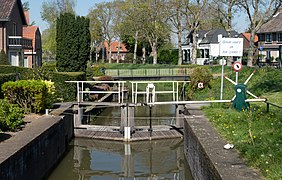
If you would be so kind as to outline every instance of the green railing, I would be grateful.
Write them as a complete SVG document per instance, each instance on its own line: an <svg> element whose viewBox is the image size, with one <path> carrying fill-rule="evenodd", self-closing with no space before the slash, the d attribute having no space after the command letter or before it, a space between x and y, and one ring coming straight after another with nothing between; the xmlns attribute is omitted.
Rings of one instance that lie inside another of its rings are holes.
<svg viewBox="0 0 282 180"><path fill-rule="evenodd" d="M192 68L149 68L145 69L106 69L105 71L105 75L115 77L151 77L170 76L190 76L192 72Z"/></svg>

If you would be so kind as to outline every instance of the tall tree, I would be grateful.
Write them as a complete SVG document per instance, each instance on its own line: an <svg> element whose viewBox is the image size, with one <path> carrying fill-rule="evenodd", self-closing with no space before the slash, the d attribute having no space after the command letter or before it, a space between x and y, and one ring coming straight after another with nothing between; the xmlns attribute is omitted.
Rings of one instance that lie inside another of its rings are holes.
<svg viewBox="0 0 282 180"><path fill-rule="evenodd" d="M46 0L42 2L41 13L41 17L43 21L47 22L48 26L48 27L42 34L43 43L42 41L43 52L47 52L54 58L56 54L56 21L60 14L61 13L70 13L75 14L74 10L76 2L76 0Z"/></svg>
<svg viewBox="0 0 282 180"><path fill-rule="evenodd" d="M69 13L64 13L59 16L57 23L57 34L56 38L57 46L57 55L56 57L58 70L61 71L77 72L78 71L85 71L86 67L87 60L89 60L90 46L89 20L83 17L77 17L73 14Z"/></svg>
<svg viewBox="0 0 282 180"><path fill-rule="evenodd" d="M197 52L197 35L200 28L200 23L205 20L204 14L206 5L207 7L208 1L209 0L188 0L185 5L185 9L187 24L188 28L192 34L192 64L196 64Z"/></svg>
<svg viewBox="0 0 282 180"><path fill-rule="evenodd" d="M169 13L169 19L173 27L171 29L173 33L177 34L178 44L177 42L178 48L178 65L181 65L183 60L182 49L182 34L183 30L187 28L187 24L185 22L185 18L182 7L183 8L184 7L183 0L172 0L168 2L167 10Z"/></svg>
<svg viewBox="0 0 282 180"><path fill-rule="evenodd" d="M248 50L248 57L247 66L253 66L254 56L254 52L255 48L254 43L254 39L257 32L264 23L268 21L278 12L282 5L282 1L280 0L242 0L241 4L245 11L246 11L248 19L250 23L250 35L251 33L250 42L250 46Z"/></svg>

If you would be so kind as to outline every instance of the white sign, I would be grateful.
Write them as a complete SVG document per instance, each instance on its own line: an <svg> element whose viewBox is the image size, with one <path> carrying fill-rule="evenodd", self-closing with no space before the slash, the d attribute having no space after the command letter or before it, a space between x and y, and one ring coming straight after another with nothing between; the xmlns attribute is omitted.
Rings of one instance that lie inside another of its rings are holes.
<svg viewBox="0 0 282 180"><path fill-rule="evenodd" d="M233 65L233 69L237 72L241 70L242 70L242 64L239 62L235 62Z"/></svg>
<svg viewBox="0 0 282 180"><path fill-rule="evenodd" d="M220 42L220 56L243 56L243 38L222 38Z"/></svg>

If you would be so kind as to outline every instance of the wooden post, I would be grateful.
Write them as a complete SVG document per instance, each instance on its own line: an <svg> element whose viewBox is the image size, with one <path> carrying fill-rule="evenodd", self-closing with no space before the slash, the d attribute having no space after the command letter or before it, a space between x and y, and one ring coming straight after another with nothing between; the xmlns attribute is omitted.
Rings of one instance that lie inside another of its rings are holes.
<svg viewBox="0 0 282 180"><path fill-rule="evenodd" d="M121 116L120 133L121 131L124 135L124 141L129 141L130 139L131 134L135 131L134 126L135 125L134 120L134 107L124 106L125 107L121 107Z"/></svg>
<svg viewBox="0 0 282 180"><path fill-rule="evenodd" d="M178 127L183 127L184 124L182 115L180 114L183 114L184 110L184 105L176 105L176 122L175 126Z"/></svg>
<svg viewBox="0 0 282 180"><path fill-rule="evenodd" d="M74 105L74 113L75 111L74 116L74 127L80 127L78 126L82 125L83 115L83 108L81 107L78 106L80 105Z"/></svg>

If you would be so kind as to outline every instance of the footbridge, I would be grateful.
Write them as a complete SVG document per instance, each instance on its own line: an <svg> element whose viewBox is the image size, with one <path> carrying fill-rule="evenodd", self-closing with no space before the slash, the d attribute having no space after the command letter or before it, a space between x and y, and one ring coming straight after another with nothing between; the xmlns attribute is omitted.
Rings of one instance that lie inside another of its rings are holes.
<svg viewBox="0 0 282 180"><path fill-rule="evenodd" d="M95 137L100 128L108 132L119 132L114 135L107 135L101 139L105 139L110 138L106 136L115 136L111 139L117 140L130 141L135 137L139 140L150 139L154 136L158 137L163 136L163 138L174 137L179 137L179 133L183 126L183 114L189 115L186 107L190 104L231 103L235 98L228 100L195 101L185 101L185 86L191 81L66 81L69 83L77 83L77 101L73 103L76 114L75 115L75 128L80 129L85 129L84 133L88 136ZM120 127L105 127L82 124L84 113L86 112L98 108L115 107L120 107L121 111L120 123ZM162 105L175 105L175 123L167 126L152 126L152 108L161 108ZM134 109L139 106L145 106L149 108L150 116L150 122L149 127L141 127L135 126L134 117ZM246 99L245 103L254 102L266 102L266 99L261 99L257 97L253 99ZM165 95L169 97L167 101L158 101L158 95ZM99 95L102 97L98 100L94 101L89 100L91 96L96 96ZM141 129L147 132L139 132L140 135L136 136L136 133ZM163 133L168 132L172 129L174 129L176 133ZM102 91L99 87L105 87ZM105 135L105 133L100 133L101 135Z"/></svg>

